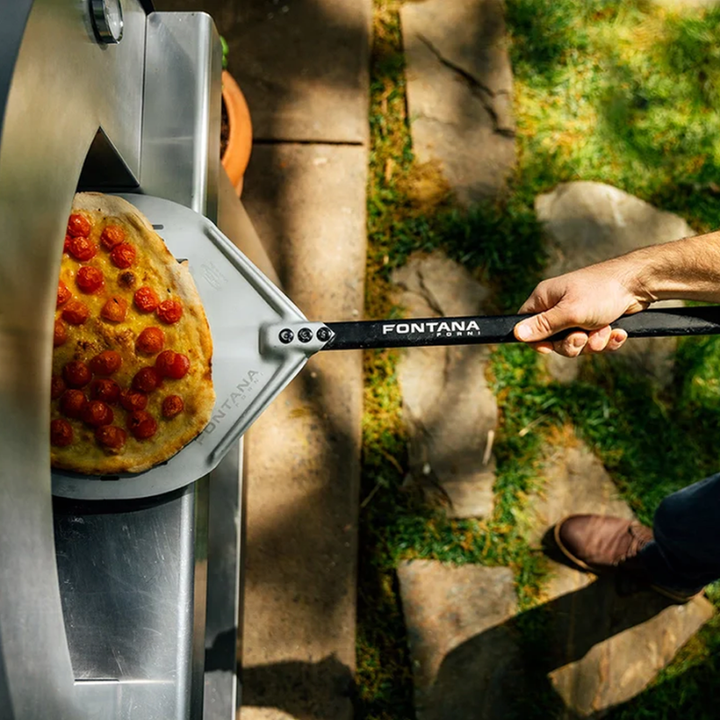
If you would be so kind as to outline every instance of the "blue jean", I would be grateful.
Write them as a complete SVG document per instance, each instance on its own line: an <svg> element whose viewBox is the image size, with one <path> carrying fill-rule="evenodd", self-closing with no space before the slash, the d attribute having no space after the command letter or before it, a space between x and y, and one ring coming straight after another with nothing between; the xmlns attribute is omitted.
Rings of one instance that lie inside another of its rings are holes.
<svg viewBox="0 0 720 720"><path fill-rule="evenodd" d="M643 548L639 555L650 572L653 582L671 588L686 590L699 590L709 583L720 578L720 472L668 496L662 502L655 513L653 528L655 540Z"/></svg>

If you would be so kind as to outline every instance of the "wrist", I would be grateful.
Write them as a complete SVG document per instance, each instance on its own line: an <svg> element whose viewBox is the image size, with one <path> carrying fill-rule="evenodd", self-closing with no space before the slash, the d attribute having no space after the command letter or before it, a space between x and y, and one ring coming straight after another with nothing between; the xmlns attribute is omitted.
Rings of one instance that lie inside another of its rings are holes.
<svg viewBox="0 0 720 720"><path fill-rule="evenodd" d="M651 247L639 249L628 254L626 258L624 279L623 283L633 297L640 303L645 305L653 303L660 299L662 270L659 253L652 251L657 249Z"/></svg>
<svg viewBox="0 0 720 720"><path fill-rule="evenodd" d="M613 265L612 269L613 275L635 302L645 306L658 300L656 284L657 273L655 259L646 247L608 261Z"/></svg>

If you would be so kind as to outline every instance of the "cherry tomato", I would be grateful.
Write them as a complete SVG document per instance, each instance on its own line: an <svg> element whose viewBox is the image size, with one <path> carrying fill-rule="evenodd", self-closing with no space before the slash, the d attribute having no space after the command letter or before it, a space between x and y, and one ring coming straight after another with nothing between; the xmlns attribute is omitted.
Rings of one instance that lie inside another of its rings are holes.
<svg viewBox="0 0 720 720"><path fill-rule="evenodd" d="M121 389L117 382L108 378L100 378L92 381L90 388L90 394L92 399L99 400L109 404L116 404L120 397Z"/></svg>
<svg viewBox="0 0 720 720"><path fill-rule="evenodd" d="M57 347L63 344L67 341L67 330L63 322L59 320L55 320L54 327L53 342L53 346Z"/></svg>
<svg viewBox="0 0 720 720"><path fill-rule="evenodd" d="M104 285L104 279L102 271L97 268L90 266L81 266L78 271L76 277L76 282L81 291L90 294L94 293L101 289Z"/></svg>
<svg viewBox="0 0 720 720"><path fill-rule="evenodd" d="M81 325L86 322L89 317L90 313L89 309L86 304L78 300L69 300L62 311L62 318L72 325Z"/></svg>
<svg viewBox="0 0 720 720"><path fill-rule="evenodd" d="M149 355L153 355L159 353L163 348L165 341L165 334L159 327L148 327L141 332L137 338L136 343L136 348L138 352Z"/></svg>
<svg viewBox="0 0 720 720"><path fill-rule="evenodd" d="M82 391L75 389L71 389L64 392L60 399L59 407L61 412L68 417L78 419L81 417L84 408L87 403L87 399L85 395Z"/></svg>
<svg viewBox="0 0 720 720"><path fill-rule="evenodd" d="M91 233L92 226L89 220L84 216L80 214L71 214L67 226L67 233L73 237L86 237Z"/></svg>
<svg viewBox="0 0 720 720"><path fill-rule="evenodd" d="M162 407L162 413L164 417L169 419L178 415L184 408L184 402L180 396L176 395L170 395L163 400Z"/></svg>
<svg viewBox="0 0 720 720"><path fill-rule="evenodd" d="M66 384L62 377L58 375L53 375L51 381L51 399L55 400L61 396L66 389Z"/></svg>
<svg viewBox="0 0 720 720"><path fill-rule="evenodd" d="M155 362L155 367L160 375L163 377L169 377L174 363L176 353L171 350L165 350L158 355Z"/></svg>
<svg viewBox="0 0 720 720"><path fill-rule="evenodd" d="M175 379L180 379L186 375L189 370L190 364L188 357L186 355L169 350L165 350L157 356L155 366L158 372L161 376Z"/></svg>
<svg viewBox="0 0 720 720"><path fill-rule="evenodd" d="M100 312L101 317L112 322L121 322L125 320L128 308L128 304L126 300L119 296L111 296L106 302Z"/></svg>
<svg viewBox="0 0 720 720"><path fill-rule="evenodd" d="M112 261L116 267L123 269L129 268L133 263L135 259L136 253L135 247L128 243L121 243L113 248L110 255Z"/></svg>
<svg viewBox="0 0 720 720"><path fill-rule="evenodd" d="M157 309L157 316L163 323L172 324L178 321L181 317L183 313L183 307L179 300L173 299L169 299L160 303Z"/></svg>
<svg viewBox="0 0 720 720"><path fill-rule="evenodd" d="M147 286L142 286L134 293L134 303L138 310L148 313L154 311L160 303L157 295L153 289Z"/></svg>
<svg viewBox="0 0 720 720"><path fill-rule="evenodd" d="M119 450L125 445L127 438L127 433L119 427L112 425L105 425L98 428L95 432L96 439L100 445L115 450Z"/></svg>
<svg viewBox="0 0 720 720"><path fill-rule="evenodd" d="M68 253L78 261L85 261L89 260L97 254L97 246L85 237L73 237L68 244Z"/></svg>
<svg viewBox="0 0 720 720"><path fill-rule="evenodd" d="M147 395L141 392L130 389L121 392L120 397L120 403L126 411L131 412L142 410L146 408L148 401Z"/></svg>
<svg viewBox="0 0 720 720"><path fill-rule="evenodd" d="M104 228L100 237L100 242L108 251L125 241L125 232L122 227L115 225L109 225Z"/></svg>
<svg viewBox="0 0 720 720"><path fill-rule="evenodd" d="M74 388L82 388L90 382L92 375L91 371L86 364L80 361L69 361L62 370L63 378L69 387Z"/></svg>
<svg viewBox="0 0 720 720"><path fill-rule="evenodd" d="M64 240L63 253L68 254L69 254L69 250L71 241L72 241L72 236L68 235L67 233Z"/></svg>
<svg viewBox="0 0 720 720"><path fill-rule="evenodd" d="M110 375L117 371L122 364L122 358L118 352L111 350L107 350L100 353L91 359L89 364L92 372L101 375Z"/></svg>
<svg viewBox="0 0 720 720"><path fill-rule="evenodd" d="M114 418L114 414L111 408L104 402L97 400L92 400L85 405L82 414L82 420L87 424L94 427L111 424Z"/></svg>
<svg viewBox="0 0 720 720"><path fill-rule="evenodd" d="M69 445L73 442L73 431L71 425L66 420L60 419L51 420L50 427L50 432L51 444L58 447L65 447Z"/></svg>
<svg viewBox="0 0 720 720"><path fill-rule="evenodd" d="M137 391L145 393L149 393L155 390L161 382L161 378L155 368L151 367L144 367L135 374L132 381L132 388Z"/></svg>
<svg viewBox="0 0 720 720"><path fill-rule="evenodd" d="M134 412L127 417L127 427L136 439L147 439L153 436L157 430L157 421L147 412L142 410Z"/></svg>
<svg viewBox="0 0 720 720"><path fill-rule="evenodd" d="M71 292L66 285L61 279L58 284L56 307L59 307L65 303L69 300L71 296Z"/></svg>

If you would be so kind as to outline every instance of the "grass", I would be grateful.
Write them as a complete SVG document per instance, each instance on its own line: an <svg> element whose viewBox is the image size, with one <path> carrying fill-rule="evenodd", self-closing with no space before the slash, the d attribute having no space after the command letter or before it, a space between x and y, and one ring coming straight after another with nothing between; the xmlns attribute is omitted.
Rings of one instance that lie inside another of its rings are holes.
<svg viewBox="0 0 720 720"><path fill-rule="evenodd" d="M546 258L542 235L533 208L534 197L564 181L587 180L606 182L683 216L698 233L720 227L720 116L714 111L720 91L720 10L673 13L641 1L506 0L506 13L515 83L518 163L504 199L460 211L438 168L414 161L408 124L398 0L375 0L370 113L371 139L368 211L367 317L397 317L389 282L392 271L416 251L444 250L492 288L495 310L513 313L540 279ZM521 522L528 494L538 486L543 446L561 441L570 427L599 454L624 496L641 519L648 522L663 496L719 468L715 434L720 418L720 341L711 339L681 341L677 350L674 384L663 389L632 369L597 358L586 364L578 381L564 387L549 381L535 355L524 347L500 346L491 357L491 380L502 415L494 452L497 460L496 511L486 520L451 521L406 483L407 449L397 377L398 351L366 352L358 633L358 717L376 720L413 718L411 670L395 572L400 561L415 558L513 567L521 610L535 607L541 599L546 570L544 557L526 543ZM669 718L688 713L697 718L713 718L709 702L720 636L720 621L714 620L692 640L646 693L611 713L616 719ZM533 620L520 633L529 667L543 648L544 624ZM519 711L523 717L553 718L552 698L537 695ZM720 592L711 591L711 599L720 608ZM534 430L520 436L519 431L532 423Z"/></svg>

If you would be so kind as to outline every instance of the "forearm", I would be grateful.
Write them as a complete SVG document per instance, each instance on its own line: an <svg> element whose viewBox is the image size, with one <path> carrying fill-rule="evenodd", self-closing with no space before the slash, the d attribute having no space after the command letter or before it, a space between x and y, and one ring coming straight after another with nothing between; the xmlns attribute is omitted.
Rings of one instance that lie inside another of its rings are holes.
<svg viewBox="0 0 720 720"><path fill-rule="evenodd" d="M624 282L630 291L641 301L648 302L665 299L682 299L712 302L720 302L720 231L709 234L643 248L616 259L619 271L625 278Z"/></svg>
<svg viewBox="0 0 720 720"><path fill-rule="evenodd" d="M515 326L515 334L518 339L533 344L538 351L548 352L552 349L570 358L582 352L597 352L618 349L628 337L624 330L611 328L611 324L622 315L641 311L654 301L664 299L682 299L720 303L720 232L652 246L541 282L520 309L519 313L533 315ZM556 333L571 328L578 328L559 341L547 341Z"/></svg>

